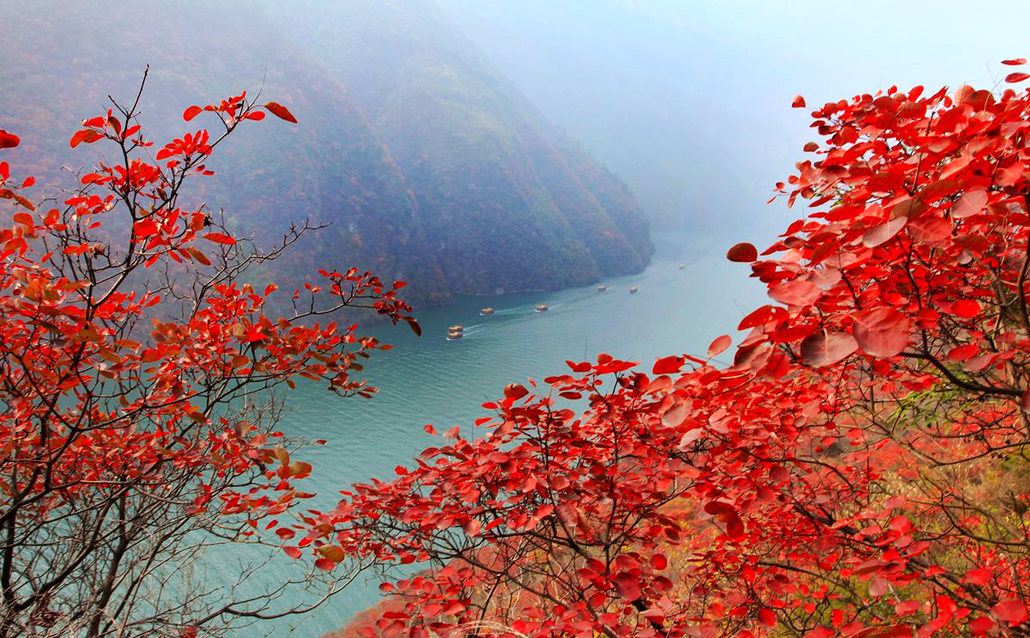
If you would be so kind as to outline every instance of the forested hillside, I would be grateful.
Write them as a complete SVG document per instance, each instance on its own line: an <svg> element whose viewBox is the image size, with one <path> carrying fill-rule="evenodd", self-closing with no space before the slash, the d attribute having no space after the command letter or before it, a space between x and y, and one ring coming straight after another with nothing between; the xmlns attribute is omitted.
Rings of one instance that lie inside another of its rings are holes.
<svg viewBox="0 0 1030 638"><path fill-rule="evenodd" d="M267 246L294 221L324 226L276 264L276 279L300 277L318 268L354 265L413 284L409 295L416 303L442 303L450 294L557 288L585 284L607 275L639 271L649 260L651 248L645 219L627 187L545 119L459 35L429 3L344 2L328 7L294 4L273 7L242 0L215 4L139 2L119 11L121 22L132 25L120 38L102 37L107 11L97 3L40 2L11 11L0 49L8 64L0 109L5 127L27 132L15 159L51 184L69 187L72 177L52 173L87 106L104 107L108 94L131 103L148 62L152 68L142 108L144 122L175 122L182 107L244 87L289 102L301 125L260 138L245 135L213 166L220 176L200 198L216 213L222 208L233 226ZM95 159L82 150L72 170ZM154 128L156 135L180 134L188 130ZM290 11L290 27L277 17L277 11Z"/></svg>

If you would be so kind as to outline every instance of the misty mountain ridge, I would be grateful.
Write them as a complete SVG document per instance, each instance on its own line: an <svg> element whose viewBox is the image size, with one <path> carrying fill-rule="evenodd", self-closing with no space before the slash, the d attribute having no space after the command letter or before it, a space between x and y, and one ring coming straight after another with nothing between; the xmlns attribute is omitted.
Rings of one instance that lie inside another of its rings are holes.
<svg viewBox="0 0 1030 638"><path fill-rule="evenodd" d="M143 124L157 142L210 123L200 119L185 125L180 116L185 105L215 101L243 86L289 106L301 124L263 123L247 126L215 154L216 177L194 182L196 196L216 211L223 209L238 232L271 242L295 220L330 226L308 236L267 274L271 278L292 280L323 267L360 266L389 279L409 280L412 300L421 304L445 303L451 293L481 294L585 285L605 276L638 272L646 266L652 253L647 221L628 188L557 127L550 123L427 1L254 3L249 1L166 3L148 0L127 6L124 22L133 26L108 39L103 29L82 30L104 11L95 2L68 4L47 0L7 11L12 20L0 49L13 64L5 72L2 126L22 135L23 146L9 157L21 169L58 182L55 166L92 164L95 150L69 152L67 141L81 120L106 108L105 95L133 97L147 62L152 69L144 99Z"/></svg>

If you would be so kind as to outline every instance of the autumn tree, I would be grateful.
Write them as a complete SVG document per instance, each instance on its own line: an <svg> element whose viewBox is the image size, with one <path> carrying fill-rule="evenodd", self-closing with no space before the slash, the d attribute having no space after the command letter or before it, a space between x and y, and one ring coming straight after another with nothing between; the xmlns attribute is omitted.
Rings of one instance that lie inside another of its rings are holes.
<svg viewBox="0 0 1030 638"><path fill-rule="evenodd" d="M892 636L1030 635L1030 371L1030 91L1007 88L999 93L963 86L953 91L890 90L825 104L811 111L819 141L804 146L811 155L778 190L790 205L806 201L811 211L764 251L743 243L729 250L729 260L748 264L774 301L747 314L738 328L749 331L725 367L710 359L731 344L728 336L717 339L707 357L673 356L658 360L649 373L606 355L530 386L512 385L479 422L487 431L471 441L452 433L389 481L354 486L335 510L299 521L297 551L307 548L324 557L358 555L425 568L415 575L383 583L395 603L363 630L366 635L683 636L735 635ZM503 623L508 631L471 629L483 620ZM1005 79L1016 86L1030 78L1016 71Z"/></svg>
<svg viewBox="0 0 1030 638"><path fill-rule="evenodd" d="M211 589L189 570L213 547L281 539L265 531L307 497L295 484L313 469L307 462L294 459L275 424L279 406L271 390L300 378L319 380L341 395L368 394L373 390L351 375L380 343L321 317L345 307L369 307L392 320L413 322L395 291L404 284L385 285L369 273L331 270L281 305L296 309L290 317L269 316L264 309L276 286L245 283L250 267L275 257L308 228L299 225L269 253L237 240L212 211L182 203L191 183L213 173L208 167L213 151L240 127L271 115L296 123L288 108L273 102L258 103L243 93L209 105L186 108L183 120L204 119L215 130L195 129L161 146L146 139L138 121L142 88L132 104L113 103L103 114L83 121L69 146L93 144L106 148L107 157L58 200L38 200L32 178L16 176L17 169L0 160L0 194L14 221L0 230L0 544L0 636L191 636L215 634L238 624L304 610L275 600L290 587L311 585L308 578L273 583L267 590L237 588L249 574L235 574L223 587ZM16 132L0 131L0 150L20 145ZM318 596L327 596L339 587L339 574L323 581Z"/></svg>

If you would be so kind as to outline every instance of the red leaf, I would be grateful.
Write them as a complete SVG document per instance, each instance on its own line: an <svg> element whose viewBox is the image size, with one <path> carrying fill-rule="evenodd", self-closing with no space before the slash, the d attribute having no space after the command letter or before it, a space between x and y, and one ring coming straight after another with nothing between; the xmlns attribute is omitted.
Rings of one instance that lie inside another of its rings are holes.
<svg viewBox="0 0 1030 638"><path fill-rule="evenodd" d="M641 591L638 577L626 572L620 572L611 580L619 596L629 601L638 600L641 596Z"/></svg>
<svg viewBox="0 0 1030 638"><path fill-rule="evenodd" d="M189 107L184 111L183 115L183 119L188 122L192 120L204 110L200 107L195 105Z"/></svg>
<svg viewBox="0 0 1030 638"><path fill-rule="evenodd" d="M294 546L287 546L283 547L283 551L289 556L295 559L300 558L302 551L298 547Z"/></svg>
<svg viewBox="0 0 1030 638"><path fill-rule="evenodd" d="M911 329L911 324L908 318L900 312L892 308L877 308L870 310L858 312L853 317L853 335L862 351L874 357L887 358L895 356L901 353L907 345Z"/></svg>
<svg viewBox="0 0 1030 638"><path fill-rule="evenodd" d="M2 129L0 129L0 149L17 147L20 143L20 138L17 136Z"/></svg>
<svg viewBox="0 0 1030 638"><path fill-rule="evenodd" d="M84 129L75 133L70 140L70 146L73 148L77 147L80 143L92 143L102 138L102 134L96 131L89 129Z"/></svg>
<svg viewBox="0 0 1030 638"><path fill-rule="evenodd" d="M714 357L723 352L732 345L732 338L728 335L723 335L716 338L710 345L707 352L709 360Z"/></svg>
<svg viewBox="0 0 1030 638"><path fill-rule="evenodd" d="M747 242L743 242L735 245L728 250L727 255L727 259L732 262L745 263L749 263L757 260L758 256L757 248L753 245Z"/></svg>
<svg viewBox="0 0 1030 638"><path fill-rule="evenodd" d="M723 501L710 501L704 506L704 510L711 515L717 520L725 524L727 536L735 540L741 539L745 534L744 526L735 508L730 504Z"/></svg>
<svg viewBox="0 0 1030 638"><path fill-rule="evenodd" d="M788 306L807 306L812 304L821 297L822 291L818 286L810 281L801 279L794 279L781 282L768 288L768 294L772 299Z"/></svg>
<svg viewBox="0 0 1030 638"><path fill-rule="evenodd" d="M283 120L293 123L297 123L296 119L290 111L285 107L275 102L267 102L264 106L269 112Z"/></svg>
<svg viewBox="0 0 1030 638"><path fill-rule="evenodd" d="M758 613L759 622L768 627L774 627L777 622L776 614L770 608L762 608Z"/></svg>
<svg viewBox="0 0 1030 638"><path fill-rule="evenodd" d="M236 243L235 239L227 235L220 233L209 233L200 237L202 238L219 244L232 245Z"/></svg>
<svg viewBox="0 0 1030 638"><path fill-rule="evenodd" d="M960 219L969 217L979 213L983 210L987 203L988 199L988 193L984 190L975 190L964 193L953 206L951 210L951 217L955 219Z"/></svg>
<svg viewBox="0 0 1030 638"><path fill-rule="evenodd" d="M1018 58L1014 59L1008 59L1001 62L1003 65L1016 66L1026 64L1027 61L1026 58Z"/></svg>
<svg viewBox="0 0 1030 638"><path fill-rule="evenodd" d="M666 569L668 565L668 560L665 555L661 554L653 554L650 559L650 563L653 569L660 571Z"/></svg>
<svg viewBox="0 0 1030 638"><path fill-rule="evenodd" d="M505 397L517 400L529 394L528 388L520 384L507 384L504 389L504 393Z"/></svg>
<svg viewBox="0 0 1030 638"><path fill-rule="evenodd" d="M953 303L951 311L960 318L971 319L979 315L981 308L980 304L974 300L970 299L962 299Z"/></svg>
<svg viewBox="0 0 1030 638"><path fill-rule="evenodd" d="M329 571L333 569L337 564L331 560L326 558L320 558L315 561L315 567L324 571Z"/></svg>
<svg viewBox="0 0 1030 638"><path fill-rule="evenodd" d="M669 428L675 428L681 425L685 420L689 414L689 407L684 403L678 403L665 411L661 416L663 425Z"/></svg>
<svg viewBox="0 0 1030 638"><path fill-rule="evenodd" d="M676 356L669 356L660 359L655 362L652 371L654 375L671 374L678 373L684 362L682 357Z"/></svg>
<svg viewBox="0 0 1030 638"><path fill-rule="evenodd" d="M566 363L575 373L583 373L588 372L593 368L589 362L581 362L577 363L566 359Z"/></svg>
<svg viewBox="0 0 1030 638"><path fill-rule="evenodd" d="M852 335L845 333L829 333L822 331L805 338L800 345L800 353L803 360L813 367L824 367L839 362L854 352L858 349L858 343Z"/></svg>
<svg viewBox="0 0 1030 638"><path fill-rule="evenodd" d="M1018 83L1030 78L1030 74L1024 73L1012 73L1005 77L1005 81L1009 83Z"/></svg>
<svg viewBox="0 0 1030 638"><path fill-rule="evenodd" d="M792 108L804 108L806 105L805 99L799 94L794 97L792 104Z"/></svg>
<svg viewBox="0 0 1030 638"><path fill-rule="evenodd" d="M251 326L247 328L242 340L248 343L256 342L268 339L267 335L263 333L255 326Z"/></svg>
<svg viewBox="0 0 1030 638"><path fill-rule="evenodd" d="M909 600L900 602L895 605L895 611L898 615L903 616L913 613L921 608L923 604L921 601L915 600Z"/></svg>
<svg viewBox="0 0 1030 638"><path fill-rule="evenodd" d="M765 305L748 314L738 325L738 330L744 330L768 323L774 320L778 321L784 319L788 316L788 312L781 307L770 305Z"/></svg>
<svg viewBox="0 0 1030 638"><path fill-rule="evenodd" d="M990 632L990 630L994 628L995 624L989 617L983 616L969 622L968 627L972 635L984 635Z"/></svg>
<svg viewBox="0 0 1030 638"><path fill-rule="evenodd" d="M988 584L993 580L994 576L993 572L988 569L972 569L967 571L963 580L962 581L963 584L970 584L983 586Z"/></svg>
<svg viewBox="0 0 1030 638"><path fill-rule="evenodd" d="M142 238L156 234L159 230L158 226L152 219L144 219L134 222L133 229L137 237Z"/></svg>
<svg viewBox="0 0 1030 638"><path fill-rule="evenodd" d="M863 235L862 242L865 246L870 248L878 246L886 242L895 236L904 228L908 221L908 217L897 217L869 230Z"/></svg>
<svg viewBox="0 0 1030 638"><path fill-rule="evenodd" d="M265 115L262 111L255 111L247 114L244 118L252 120L259 121L264 119Z"/></svg>
<svg viewBox="0 0 1030 638"><path fill-rule="evenodd" d="M1008 623L1010 627L1014 627L1026 621L1028 617L1026 605L1021 601L1016 599L1011 599L1000 602L991 609L991 612L998 618Z"/></svg>

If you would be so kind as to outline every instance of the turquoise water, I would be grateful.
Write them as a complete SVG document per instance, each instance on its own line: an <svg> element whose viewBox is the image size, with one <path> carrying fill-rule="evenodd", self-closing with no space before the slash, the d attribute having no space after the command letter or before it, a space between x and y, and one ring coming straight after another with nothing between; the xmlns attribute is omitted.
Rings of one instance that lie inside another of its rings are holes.
<svg viewBox="0 0 1030 638"><path fill-rule="evenodd" d="M424 335L418 339L404 326L378 328L374 333L395 349L374 355L367 367L367 378L381 390L373 399L340 399L317 384L302 385L286 396L290 409L281 428L290 435L311 439L328 439L328 445L306 448L296 456L312 462L316 469L306 488L320 493L317 505L331 508L340 489L351 483L392 476L395 465L404 464L434 440L422 430L430 422L441 432L458 425L466 436L473 436L473 420L487 414L480 405L501 396L504 384L566 372L565 359L584 360L604 351L618 358L639 361L647 371L656 358L676 353L703 354L714 337L732 333L745 313L764 302L763 285L747 278L750 268L725 261L725 251L731 242L666 235L658 240L654 263L642 274L605 280L607 290L599 293L594 286L551 293L526 293L501 296L459 298L450 306L417 313ZM309 615L277 623L271 635L316 636L343 626L351 615L378 602L378 577L363 577ZM447 326L463 323L466 337L448 342ZM480 308L495 307L495 315L479 316ZM534 312L537 303L549 305L548 312ZM288 569L289 560L276 561Z"/></svg>

